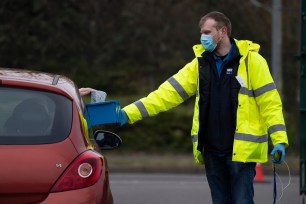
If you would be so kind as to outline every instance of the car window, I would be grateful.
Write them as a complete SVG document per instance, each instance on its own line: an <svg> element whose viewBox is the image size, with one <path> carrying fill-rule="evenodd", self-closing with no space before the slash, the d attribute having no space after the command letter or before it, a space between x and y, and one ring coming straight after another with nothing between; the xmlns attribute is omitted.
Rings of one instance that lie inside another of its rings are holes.
<svg viewBox="0 0 306 204"><path fill-rule="evenodd" d="M49 92L36 90L5 87L0 87L0 144L41 144L58 142L63 140L70 134L72 119L72 101L69 99L61 95Z"/></svg>

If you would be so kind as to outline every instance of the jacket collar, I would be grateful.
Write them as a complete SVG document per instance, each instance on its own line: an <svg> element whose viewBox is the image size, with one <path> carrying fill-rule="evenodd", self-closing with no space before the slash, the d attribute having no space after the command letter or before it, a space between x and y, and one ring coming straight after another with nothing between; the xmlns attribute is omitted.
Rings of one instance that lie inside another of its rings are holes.
<svg viewBox="0 0 306 204"><path fill-rule="evenodd" d="M260 45L251 41L247 40L239 40L232 38L231 37L231 41L233 40L235 43L239 51L240 55L245 56L243 57L244 59L248 52L248 51L252 51L259 52L260 46ZM198 44L193 46L193 50L194 52L196 57L202 57L203 52L206 52L201 44Z"/></svg>
<svg viewBox="0 0 306 204"><path fill-rule="evenodd" d="M240 53L234 40L234 39L231 38L230 41L231 39L231 47L228 53L227 60L228 61L230 61L238 57L241 57ZM218 58L214 53L210 52L206 52L204 51L201 55L203 58L208 60L212 62L217 60L215 59Z"/></svg>

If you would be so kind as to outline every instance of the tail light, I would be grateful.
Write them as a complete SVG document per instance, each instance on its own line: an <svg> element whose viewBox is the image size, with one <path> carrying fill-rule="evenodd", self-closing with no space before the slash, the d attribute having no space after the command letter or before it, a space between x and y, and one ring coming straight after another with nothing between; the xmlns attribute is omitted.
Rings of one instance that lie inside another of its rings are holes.
<svg viewBox="0 0 306 204"><path fill-rule="evenodd" d="M77 158L74 161L66 170L63 174L58 180L51 190L51 192L56 192L72 190L88 187L96 183L99 179L102 173L103 165L102 159L99 155L92 151L87 151L82 154Z"/></svg>

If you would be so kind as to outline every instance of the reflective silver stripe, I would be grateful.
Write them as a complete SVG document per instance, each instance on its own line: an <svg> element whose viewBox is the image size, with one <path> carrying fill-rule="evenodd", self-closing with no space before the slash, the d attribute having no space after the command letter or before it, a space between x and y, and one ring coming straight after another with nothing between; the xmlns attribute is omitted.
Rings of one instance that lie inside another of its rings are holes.
<svg viewBox="0 0 306 204"><path fill-rule="evenodd" d="M250 85L249 76L248 65L248 53L245 59L246 72L247 76L247 83L249 87Z"/></svg>
<svg viewBox="0 0 306 204"><path fill-rule="evenodd" d="M276 88L275 84L273 83L269 83L271 84L267 84L255 90L254 89L254 93L255 97L260 96L260 95L272 90Z"/></svg>
<svg viewBox="0 0 306 204"><path fill-rule="evenodd" d="M249 90L245 87L241 87L240 89L240 93L246 95L250 96L248 97L253 97L254 95L253 91L251 90Z"/></svg>
<svg viewBox="0 0 306 204"><path fill-rule="evenodd" d="M196 135L192 135L191 138L192 142L197 142L198 140L198 136Z"/></svg>
<svg viewBox="0 0 306 204"><path fill-rule="evenodd" d="M135 102L134 103L139 110L142 116L142 118L150 117L149 116L148 111L146 109L143 103L139 100Z"/></svg>
<svg viewBox="0 0 306 204"><path fill-rule="evenodd" d="M268 130L269 135L275 132L280 131L286 131L286 129L285 125L281 124L279 124L271 126Z"/></svg>
<svg viewBox="0 0 306 204"><path fill-rule="evenodd" d="M173 77L172 77L167 80L174 88L184 101L188 99L189 97L189 96L182 86L179 84L177 80Z"/></svg>
<svg viewBox="0 0 306 204"><path fill-rule="evenodd" d="M253 91L254 90L250 90L245 87L241 87L240 89L240 93L246 95L248 95L250 97L255 97L253 96L257 97L263 94L276 88L275 84L273 83L269 83L271 84L264 85L264 86L257 89Z"/></svg>
<svg viewBox="0 0 306 204"><path fill-rule="evenodd" d="M235 133L235 139L238 140L248 141L253 142L260 143L267 142L268 140L268 135L258 136L253 135L249 134Z"/></svg>

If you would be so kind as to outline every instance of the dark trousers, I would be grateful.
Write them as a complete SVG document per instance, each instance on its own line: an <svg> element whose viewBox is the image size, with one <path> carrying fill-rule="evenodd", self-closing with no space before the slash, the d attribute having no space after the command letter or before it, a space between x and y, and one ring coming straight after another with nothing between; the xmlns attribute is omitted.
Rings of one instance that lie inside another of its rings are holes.
<svg viewBox="0 0 306 204"><path fill-rule="evenodd" d="M256 163L250 163L232 162L232 154L218 154L205 151L203 155L207 179L210 187L213 204L253 204L254 191L253 182L255 174L256 174L255 169Z"/></svg>

